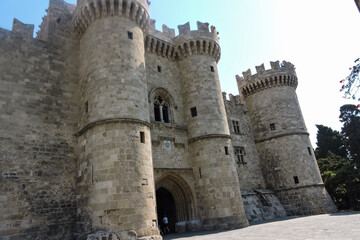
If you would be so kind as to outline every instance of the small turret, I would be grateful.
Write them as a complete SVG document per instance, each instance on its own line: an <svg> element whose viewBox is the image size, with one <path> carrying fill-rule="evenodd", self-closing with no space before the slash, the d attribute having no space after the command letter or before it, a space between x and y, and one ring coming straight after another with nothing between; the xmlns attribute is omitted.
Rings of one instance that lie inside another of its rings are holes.
<svg viewBox="0 0 360 240"><path fill-rule="evenodd" d="M276 62L271 62L271 69L266 70L263 64L256 67L257 73L252 75L250 69L243 73L243 77L236 76L240 94L247 108L250 117L255 140L259 154L263 174L268 188L272 189L278 192L278 197L285 207L286 211L291 215L300 214L316 214L326 212L331 212L336 210L324 187L313 151L297 97L295 92L298 82L294 65L285 61L280 65L278 61ZM289 197L296 195L297 199ZM296 194L291 193L291 191L296 192Z"/></svg>

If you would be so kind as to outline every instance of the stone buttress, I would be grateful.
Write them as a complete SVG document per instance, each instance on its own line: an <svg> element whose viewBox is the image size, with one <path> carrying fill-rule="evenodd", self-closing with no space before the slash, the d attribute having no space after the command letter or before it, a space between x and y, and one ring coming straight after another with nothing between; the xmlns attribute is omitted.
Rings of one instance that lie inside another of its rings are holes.
<svg viewBox="0 0 360 240"><path fill-rule="evenodd" d="M145 72L144 45L144 33L149 25L149 12L147 0L79 0L73 20L74 29L80 40L80 67L79 71L80 111L78 126L78 143L79 165L78 175L82 176L79 186L79 215L83 216L80 222L90 228L89 232L112 232L128 230L134 230L138 236L157 236L158 234L152 158L148 104L147 97L147 86Z"/></svg>
<svg viewBox="0 0 360 240"><path fill-rule="evenodd" d="M267 188L275 191L280 201L283 205L288 215L304 215L326 213L336 211L336 208L326 190L322 181L321 177L303 118L295 90L297 86L298 82L294 66L290 63L284 61L281 65L277 62L271 62L271 69L265 70L264 65L256 67L257 74L252 75L250 70L243 73L244 78L237 76L237 80L240 94L245 102L251 121L255 142L259 153L260 161Z"/></svg>
<svg viewBox="0 0 360 240"><path fill-rule="evenodd" d="M188 128L188 145L194 173L198 210L198 216L201 220L204 229L212 229L244 227L248 225L243 206L235 163L230 155L226 155L225 148L231 149L232 145L226 115L217 69L217 62L220 58L220 50L217 33L213 26L209 32L208 24L198 22L198 31L190 31L189 23L179 26L179 34L175 39L176 49L178 54L177 58L181 76L185 118Z"/></svg>

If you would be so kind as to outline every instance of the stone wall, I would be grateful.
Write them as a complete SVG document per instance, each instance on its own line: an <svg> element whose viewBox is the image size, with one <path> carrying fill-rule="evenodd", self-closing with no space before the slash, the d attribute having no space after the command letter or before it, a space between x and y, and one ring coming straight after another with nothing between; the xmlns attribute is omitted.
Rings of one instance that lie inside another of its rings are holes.
<svg viewBox="0 0 360 240"><path fill-rule="evenodd" d="M336 207L327 191L326 190L323 184L314 184L316 185L302 186L289 188L285 188L276 190L276 194L287 213L291 216L298 215L309 215L329 213L337 212Z"/></svg>
<svg viewBox="0 0 360 240"><path fill-rule="evenodd" d="M253 222L267 220L277 218L285 217L287 214L284 208L276 196L273 191L262 189L255 190L242 190L242 196L246 215L249 222Z"/></svg>
<svg viewBox="0 0 360 240"><path fill-rule="evenodd" d="M25 25L14 19L13 32L0 29L0 84L3 88L0 92L0 163L1 167L0 184L0 239L71 239L76 221L75 177L76 173L76 140L74 136L77 112L76 103L77 76L76 41L70 40L71 35L63 29L69 28L71 16L68 6L61 1L50 1L50 6L48 12L48 18L51 23L48 27L49 41L45 42L33 38L33 25ZM63 28L56 28L56 18L61 18Z"/></svg>
<svg viewBox="0 0 360 240"><path fill-rule="evenodd" d="M240 186L241 190L250 189L260 189L266 187L260 165L258 154L254 140L249 117L247 113L247 109L244 105L239 103L235 97L230 96L230 101L226 100L226 96L224 94L224 100L225 104L228 123L231 135L233 147L231 153L233 155L234 161L238 163L236 164L239 178ZM236 156L234 156L234 150L236 147L240 147L244 149L244 157L245 163L237 162ZM237 121L239 125L239 133L235 132L234 125L233 121Z"/></svg>

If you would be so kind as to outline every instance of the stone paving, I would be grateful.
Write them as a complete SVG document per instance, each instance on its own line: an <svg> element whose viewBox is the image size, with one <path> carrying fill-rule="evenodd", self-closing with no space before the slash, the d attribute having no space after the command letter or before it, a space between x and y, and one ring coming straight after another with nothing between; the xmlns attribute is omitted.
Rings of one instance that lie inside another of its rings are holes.
<svg viewBox="0 0 360 240"><path fill-rule="evenodd" d="M311 239L336 240L360 240L360 212L343 212L341 213L329 214L301 217L287 217L279 220L267 221L250 225L251 226L245 228L227 231L221 231L201 232L195 233L175 234L169 235L164 237L164 240L178 239L179 240L202 240L237 239L241 240L274 239L279 240L290 239L313 240Z"/></svg>

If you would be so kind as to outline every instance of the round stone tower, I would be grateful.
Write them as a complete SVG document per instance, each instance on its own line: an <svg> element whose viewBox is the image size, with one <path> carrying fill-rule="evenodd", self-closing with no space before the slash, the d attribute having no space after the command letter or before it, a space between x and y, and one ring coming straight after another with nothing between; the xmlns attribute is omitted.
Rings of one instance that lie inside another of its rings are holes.
<svg viewBox="0 0 360 240"><path fill-rule="evenodd" d="M80 187L79 195L80 215L83 219L84 225L91 226L91 232L103 231L112 232L127 230L135 230L138 236L151 236L158 235L151 145L148 103L147 98L147 86L145 74L144 43L144 33L149 25L149 12L147 0L79 0L74 15L73 23L75 31L79 37L80 46L79 58L80 64L79 68L80 108L78 140L79 168L78 178Z"/></svg>
<svg viewBox="0 0 360 240"><path fill-rule="evenodd" d="M217 33L213 26L210 33L208 24L198 22L198 31L190 31L189 23L179 26L179 36L175 37L175 42L178 54L178 65L181 72L182 82L182 91L187 127L188 125L189 150L196 181L196 192L199 217L202 221L204 229L229 228L243 227L248 225L243 206L235 163L230 153L232 148L229 130L217 69L217 63L220 58L220 50Z"/></svg>
<svg viewBox="0 0 360 240"><path fill-rule="evenodd" d="M324 186L314 154L295 91L298 83L294 65L284 61L281 65L277 62L271 62L271 69L265 70L264 65L256 67L257 74L252 75L250 70L243 73L243 78L237 76L237 80L240 94L246 105L251 121L254 137L259 154L263 173L268 188L275 190L287 213L291 215L298 214L302 215L323 213L337 211Z"/></svg>

